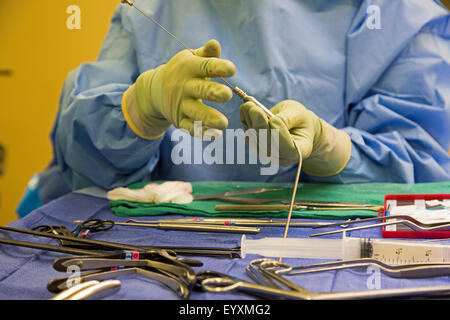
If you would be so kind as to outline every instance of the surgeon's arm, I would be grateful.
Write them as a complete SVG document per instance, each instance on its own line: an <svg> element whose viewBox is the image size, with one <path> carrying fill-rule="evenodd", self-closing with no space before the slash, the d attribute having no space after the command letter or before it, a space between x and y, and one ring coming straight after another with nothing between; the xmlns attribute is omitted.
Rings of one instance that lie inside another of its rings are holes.
<svg viewBox="0 0 450 320"><path fill-rule="evenodd" d="M114 15L110 29L101 51L99 58L96 62L84 64L70 74L65 83L61 97L59 111L53 134L55 156L67 183L72 190L94 185L108 188L120 185L125 185L139 180L146 176L157 163L160 139L149 140L143 139L135 134L125 120L121 105L123 94L135 81L139 74L136 61L136 54L130 33L124 26L126 17L124 10L120 6Z"/></svg>
<svg viewBox="0 0 450 320"><path fill-rule="evenodd" d="M411 37L397 54L393 52L394 60L386 60L386 69L381 69L379 77L361 99L358 98L359 92L363 92L360 88L369 83L370 79L365 80L363 70L383 66L379 57L384 52L383 48L367 47L367 42L379 47L381 42L368 40L368 37L376 37L383 35L375 30L362 34L356 31L349 38L349 48L366 52L366 60L348 70L349 85L347 96L356 102L348 104L348 126L343 129L352 139L352 152L348 164L340 174L326 179L332 182L346 182L387 181L405 183L440 181L450 181L450 158L448 152L450 141L450 27L448 15L444 13L430 21L424 21L425 26ZM401 35L392 35L389 40L384 32L384 43L387 49L399 44ZM419 17L424 19L429 12L422 12ZM324 181L325 179L312 177L313 181ZM433 14L438 15L435 10Z"/></svg>
<svg viewBox="0 0 450 320"><path fill-rule="evenodd" d="M450 141L450 27L448 13L428 4L419 17L410 17L407 12L397 17L392 16L392 21L384 20L385 30L366 30L361 21L365 16L365 10L361 9L360 20L356 19L348 40L346 104L346 128L336 128L321 119L300 102L288 100L279 103L270 110L277 116L269 120L264 113L251 103L241 105L241 120L245 129L252 128L259 129L266 128L279 130L279 146L280 164L285 166L297 164L297 155L292 138L299 144L303 157L304 181L352 183L365 182L392 182L407 183L450 180L450 159L448 151ZM390 32L387 27L400 24L398 33ZM400 19L413 21L396 21Z"/></svg>

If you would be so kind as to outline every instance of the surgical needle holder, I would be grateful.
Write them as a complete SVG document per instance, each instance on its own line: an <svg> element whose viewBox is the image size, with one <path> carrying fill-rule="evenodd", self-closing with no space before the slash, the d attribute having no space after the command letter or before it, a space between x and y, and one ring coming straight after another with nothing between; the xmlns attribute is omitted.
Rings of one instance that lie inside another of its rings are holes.
<svg viewBox="0 0 450 320"><path fill-rule="evenodd" d="M284 233L283 237L286 238L288 233L293 210L294 210L294 203L300 177L301 170L303 161L301 151L297 141L291 136L293 143L298 154L298 166L294 183L292 197L290 202L289 211L286 221ZM233 91L238 96L245 101L249 101L253 102L256 106L263 110L269 119L270 119L276 116L267 108L254 97L247 94L243 90L236 86L231 85L228 81L223 78L220 79L229 86ZM153 18L137 7L135 6L133 1L129 0L121 0L122 3L134 8L138 11L149 20L160 28L164 31L181 45L184 49L191 50L191 49L172 33L164 27Z"/></svg>

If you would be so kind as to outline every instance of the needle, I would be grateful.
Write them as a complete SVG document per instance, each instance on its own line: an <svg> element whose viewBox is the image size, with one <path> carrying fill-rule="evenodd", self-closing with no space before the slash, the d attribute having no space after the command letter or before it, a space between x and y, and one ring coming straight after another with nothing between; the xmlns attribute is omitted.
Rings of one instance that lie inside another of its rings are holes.
<svg viewBox="0 0 450 320"><path fill-rule="evenodd" d="M269 119L276 116L274 114L255 98L249 95L244 91L238 87L233 85L228 81L222 77L220 79L233 90L233 92L245 101L251 101L255 104L265 112ZM134 5L133 1L129 0L121 0L122 3L127 4L132 7L133 7L148 19L164 31L182 46L184 49L191 50L187 45L172 33L159 23L156 20Z"/></svg>

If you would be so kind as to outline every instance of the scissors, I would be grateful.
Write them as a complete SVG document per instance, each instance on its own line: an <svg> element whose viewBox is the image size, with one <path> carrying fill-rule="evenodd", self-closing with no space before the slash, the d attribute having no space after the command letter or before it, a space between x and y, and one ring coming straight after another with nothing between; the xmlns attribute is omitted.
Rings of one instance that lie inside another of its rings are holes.
<svg viewBox="0 0 450 320"><path fill-rule="evenodd" d="M113 221L109 220L94 219L90 219L85 221L84 221L80 224L78 226L74 231L73 233L74 235L82 238L86 238L90 233L92 233L109 230L114 227L115 223Z"/></svg>
<svg viewBox="0 0 450 320"><path fill-rule="evenodd" d="M218 293L237 291L245 292L258 297L263 297L269 299L279 299L283 298L288 299L303 300L305 297L296 291L292 291L275 288L270 286L253 283L225 275L211 273L210 277L205 277L201 282L202 289L209 292Z"/></svg>
<svg viewBox="0 0 450 320"><path fill-rule="evenodd" d="M375 266L383 273L393 278L410 278L408 279L446 276L450 275L450 263L419 263L400 265L389 265L375 259L367 258L361 258L363 259L344 260L292 267L288 265L282 266L284 267L274 272L277 274L284 274L288 276L311 273L345 269ZM266 267L263 262L263 268Z"/></svg>
<svg viewBox="0 0 450 320"><path fill-rule="evenodd" d="M61 225L57 225L53 226L49 225L40 225L33 228L32 229L33 231L37 231L42 232L55 234L56 235L60 235L71 236L72 234L69 229L65 226Z"/></svg>
<svg viewBox="0 0 450 320"><path fill-rule="evenodd" d="M60 225L41 225L33 228L30 230L39 232L70 237L87 238L90 233L110 230L114 226L114 222L110 220L91 219L84 221L78 225L76 229L72 233L66 226ZM85 248L89 247L88 245L68 240L60 240L61 245L63 246L79 248Z"/></svg>
<svg viewBox="0 0 450 320"><path fill-rule="evenodd" d="M257 297L276 299L286 298L291 299L302 299L298 292L284 290L279 287L253 283L239 279L223 273L215 271L208 270L206 271L201 271L196 273L196 279L197 279L195 288L197 289L201 288L205 291L218 293L223 292L238 291L242 291Z"/></svg>

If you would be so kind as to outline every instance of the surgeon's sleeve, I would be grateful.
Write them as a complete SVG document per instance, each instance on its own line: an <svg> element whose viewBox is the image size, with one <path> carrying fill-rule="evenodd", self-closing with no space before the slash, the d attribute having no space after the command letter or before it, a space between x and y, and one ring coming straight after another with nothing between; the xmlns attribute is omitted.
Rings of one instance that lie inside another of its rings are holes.
<svg viewBox="0 0 450 320"><path fill-rule="evenodd" d="M404 183L450 181L450 157L448 153L450 141L450 26L448 12L430 9L428 13L424 10L415 16L404 18L409 20L399 22L399 33L390 35L388 30L362 30L363 26L354 32L354 37L349 40L349 59L353 59L349 68L347 98L351 100L348 104L347 127L343 129L350 135L352 142L352 153L346 168L339 174L326 181L351 183L372 181L377 182L381 181ZM419 19L426 19L427 15L435 17L427 21L423 21L423 27L415 33L413 26L417 26ZM384 21L385 29L403 16L394 13L392 21ZM399 47L398 53L394 47ZM366 32L366 37L361 33Z"/></svg>
<svg viewBox="0 0 450 320"><path fill-rule="evenodd" d="M120 6L114 14L111 26L97 62L83 64L69 75L64 86L60 101L60 107L53 135L56 160L63 174L65 180L72 190L94 185L106 188L111 188L141 180L153 169L158 160L160 139L154 140L146 140L137 136L126 123L121 106L122 97L124 93L134 82L139 74L133 42L133 37L130 33L125 10Z"/></svg>

